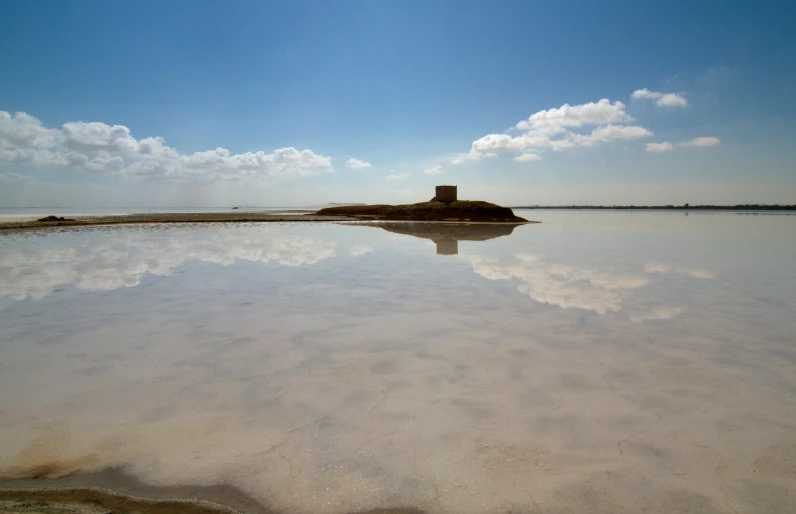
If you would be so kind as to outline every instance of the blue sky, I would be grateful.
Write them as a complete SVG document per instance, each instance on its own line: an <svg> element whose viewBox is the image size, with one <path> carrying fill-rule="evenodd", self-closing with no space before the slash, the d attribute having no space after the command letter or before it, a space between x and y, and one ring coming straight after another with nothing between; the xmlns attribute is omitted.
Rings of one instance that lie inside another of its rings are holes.
<svg viewBox="0 0 796 514"><path fill-rule="evenodd" d="M436 183L458 183L462 196L512 204L594 203L598 204L779 202L794 203L796 196L796 128L796 5L792 2L573 2L38 2L8 1L0 6L0 67L0 206L155 206L302 205L344 201L397 202L428 200Z"/></svg>

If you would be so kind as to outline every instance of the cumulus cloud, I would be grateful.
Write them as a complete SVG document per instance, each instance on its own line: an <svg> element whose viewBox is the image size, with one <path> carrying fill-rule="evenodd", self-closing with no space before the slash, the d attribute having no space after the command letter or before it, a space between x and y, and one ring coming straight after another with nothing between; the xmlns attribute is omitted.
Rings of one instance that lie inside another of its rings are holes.
<svg viewBox="0 0 796 514"><path fill-rule="evenodd" d="M514 161L519 162L523 162L539 160L542 158L537 154L531 153L524 153L514 158Z"/></svg>
<svg viewBox="0 0 796 514"><path fill-rule="evenodd" d="M353 169L363 169L367 168L372 167L372 163L353 158L350 158L346 163L348 168Z"/></svg>
<svg viewBox="0 0 796 514"><path fill-rule="evenodd" d="M424 174L441 174L445 172L441 165L437 165L430 168L424 169Z"/></svg>
<svg viewBox="0 0 796 514"><path fill-rule="evenodd" d="M59 129L45 128L39 120L25 113L10 114L0 110L0 162L77 168L89 172L134 177L145 177L163 180L192 180L205 181L228 180L259 180L271 182L304 177L333 169L331 158L317 154L310 150L298 150L291 147L278 149L268 153L262 151L234 154L224 148L181 155L176 149L166 145L162 137L134 138L127 127L96 122L67 122ZM355 160L363 168L371 164Z"/></svg>
<svg viewBox="0 0 796 514"><path fill-rule="evenodd" d="M130 154L137 152L138 142L131 136L128 128L120 125L111 126L98 122L85 123L81 122L72 122L63 124L60 146L66 149L88 154L94 152L108 152Z"/></svg>
<svg viewBox="0 0 796 514"><path fill-rule="evenodd" d="M540 111L532 115L526 120L519 122L515 127L521 130L532 130L538 133L542 133L551 135L560 133L567 127L580 127L586 125L601 125L610 123L631 121L630 116L626 114L624 105L621 101L612 103L607 99L602 99L597 102L592 102L585 104L572 106L568 104L556 108Z"/></svg>
<svg viewBox="0 0 796 514"><path fill-rule="evenodd" d="M688 104L686 98L680 94L672 93L653 92L646 88L633 91L631 98L635 100L645 99L654 100L657 106L666 107L686 107Z"/></svg>
<svg viewBox="0 0 796 514"><path fill-rule="evenodd" d="M646 146L646 152L657 153L669 151L673 149L672 143L668 142L664 142L660 143L648 143Z"/></svg>
<svg viewBox="0 0 796 514"><path fill-rule="evenodd" d="M23 112L17 112L13 116L8 112L0 111L0 147L7 145L22 148L28 148L32 149L41 148L48 148L54 144L58 131L44 127L38 119Z"/></svg>
<svg viewBox="0 0 796 514"><path fill-rule="evenodd" d="M394 174L387 175L386 179L389 180L403 180L407 179L412 175L409 173L397 173L399 174L392 173Z"/></svg>
<svg viewBox="0 0 796 514"><path fill-rule="evenodd" d="M713 146L720 144L720 139L715 137L698 137L688 141L677 143L674 146L671 142L655 143L648 143L646 146L646 152L657 153L664 152L673 150L675 146L680 147L694 147L701 148Z"/></svg>
<svg viewBox="0 0 796 514"><path fill-rule="evenodd" d="M693 139L679 144L679 146L688 147L708 147L717 145L721 142L719 138L715 137L698 137Z"/></svg>
<svg viewBox="0 0 796 514"><path fill-rule="evenodd" d="M23 181L27 178L23 175L17 173L9 172L0 173L0 184L13 184L18 183Z"/></svg>
<svg viewBox="0 0 796 514"><path fill-rule="evenodd" d="M505 134L489 134L473 142L469 153L457 155L451 164L461 164L467 161L495 155L499 152L526 152L531 149L562 151L578 147L586 147L623 140L633 140L652 136L652 132L642 126L624 125L634 120L627 114L625 105L620 101L601 100L580 105L565 104L560 107L540 111L517 123L515 128L523 132L519 135ZM589 132L582 132L585 127L595 127ZM533 159L520 157L520 161Z"/></svg>
<svg viewBox="0 0 796 514"><path fill-rule="evenodd" d="M486 157L495 157L498 155L493 152L478 152L471 149L469 153L463 154L458 154L451 162L452 165L460 165L472 160L479 160Z"/></svg>
<svg viewBox="0 0 796 514"><path fill-rule="evenodd" d="M637 126L605 125L594 129L590 134L586 135L574 134L570 136L571 140L579 146L593 146L597 144L620 140L631 140L648 137L654 134L644 127Z"/></svg>

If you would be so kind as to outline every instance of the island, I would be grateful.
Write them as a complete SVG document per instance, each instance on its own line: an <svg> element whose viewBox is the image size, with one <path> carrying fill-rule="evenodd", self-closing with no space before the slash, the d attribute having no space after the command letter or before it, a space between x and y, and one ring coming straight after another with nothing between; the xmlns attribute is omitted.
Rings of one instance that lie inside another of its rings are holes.
<svg viewBox="0 0 796 514"><path fill-rule="evenodd" d="M247 210L242 206L233 206L230 211L194 212L165 212L100 215L75 215L69 218L52 215L36 219L0 220L0 231L58 228L77 226L139 224L204 223L305 222L347 222L353 220L370 221L416 221L519 224L532 222L514 215L512 209L483 201L458 201L457 196L457 186L437 186L437 195L428 202L405 205L370 205L360 204L336 205L315 210Z"/></svg>
<svg viewBox="0 0 796 514"><path fill-rule="evenodd" d="M436 195L430 201L412 204L400 205L388 205L382 204L358 206L344 206L330 207L319 210L315 215L322 216L340 216L361 219L382 220L419 221L494 222L499 223L527 223L526 219L516 216L510 208L483 201L477 201L457 200L457 186L444 185L436 187Z"/></svg>

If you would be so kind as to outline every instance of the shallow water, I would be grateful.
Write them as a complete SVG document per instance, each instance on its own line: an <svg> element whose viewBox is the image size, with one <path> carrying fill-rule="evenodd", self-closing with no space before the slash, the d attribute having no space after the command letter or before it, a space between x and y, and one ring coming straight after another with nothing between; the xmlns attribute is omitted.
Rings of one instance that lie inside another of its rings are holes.
<svg viewBox="0 0 796 514"><path fill-rule="evenodd" d="M218 213L247 212L267 212L276 214L290 212L300 208L276 207L251 207L246 206L233 209L229 207L191 207L161 208L155 207L141 208L137 207L129 208L75 208L53 207L38 207L16 208L0 207L0 222L16 222L33 221L51 215L62 217L81 216L87 216L94 217L161 213L166 214L189 213L207 213L214 212ZM318 208L308 207L305 209L316 210Z"/></svg>
<svg viewBox="0 0 796 514"><path fill-rule="evenodd" d="M383 507L412 507L431 512L728 512L787 512L796 509L796 221L789 216L713 214L529 211L518 214L545 222L508 230L396 224L388 228L322 224L134 226L0 234L0 477L46 477L118 467L151 486L231 484L264 505L286 512L352 512Z"/></svg>

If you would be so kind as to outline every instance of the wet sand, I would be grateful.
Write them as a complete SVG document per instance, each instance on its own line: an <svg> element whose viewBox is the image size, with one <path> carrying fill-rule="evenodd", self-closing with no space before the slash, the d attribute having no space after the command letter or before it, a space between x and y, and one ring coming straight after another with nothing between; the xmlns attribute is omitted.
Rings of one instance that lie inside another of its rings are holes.
<svg viewBox="0 0 796 514"><path fill-rule="evenodd" d="M147 485L117 469L109 469L100 472L77 474L58 479L0 480L0 512L55 514L101 514L134 512L138 514L208 514L231 513L254 514L275 514L279 512L259 503L232 485L158 487ZM361 514L422 514L423 511L413 508L388 508L356 513Z"/></svg>

